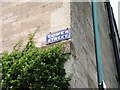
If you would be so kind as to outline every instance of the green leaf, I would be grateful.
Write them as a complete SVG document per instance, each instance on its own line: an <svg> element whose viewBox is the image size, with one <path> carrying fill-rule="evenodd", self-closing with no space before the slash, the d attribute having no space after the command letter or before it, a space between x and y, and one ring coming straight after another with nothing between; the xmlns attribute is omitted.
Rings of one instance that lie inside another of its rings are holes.
<svg viewBox="0 0 120 90"><path fill-rule="evenodd" d="M49 47L46 49L42 49L35 47L35 45L33 39L34 34L30 34L29 36L29 40L23 49L24 50L12 49L14 50L10 53L5 52L2 54L2 58L0 58L0 62L1 60L2 64L0 64L0 71L2 71L2 82L1 82L3 87L2 90L16 90L17 87L17 90L26 89L26 88L30 90L61 90L69 86L70 77L65 77L66 75L64 67L64 63L69 57L69 55L67 54L63 54L61 51L63 47L62 44Z"/></svg>

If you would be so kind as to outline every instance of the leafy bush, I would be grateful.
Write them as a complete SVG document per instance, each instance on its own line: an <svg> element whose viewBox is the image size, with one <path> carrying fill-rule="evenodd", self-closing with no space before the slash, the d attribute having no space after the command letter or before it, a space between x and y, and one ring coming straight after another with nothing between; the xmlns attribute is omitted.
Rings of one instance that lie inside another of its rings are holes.
<svg viewBox="0 0 120 90"><path fill-rule="evenodd" d="M65 54L62 53L61 48L62 50L62 45L56 45L51 47L45 48L47 49L42 49L35 47L35 45L33 41L33 37L31 34L28 42L24 48L24 49L21 50L17 49L14 48L12 52L8 54L9 53L4 52L1 59L2 59L2 90L21 90L25 89L30 90L40 90L44 89L49 90L58 90L67 89L68 85L69 85L68 81L70 81L70 77L67 77L65 71L64 67L64 63L68 58L69 55Z"/></svg>

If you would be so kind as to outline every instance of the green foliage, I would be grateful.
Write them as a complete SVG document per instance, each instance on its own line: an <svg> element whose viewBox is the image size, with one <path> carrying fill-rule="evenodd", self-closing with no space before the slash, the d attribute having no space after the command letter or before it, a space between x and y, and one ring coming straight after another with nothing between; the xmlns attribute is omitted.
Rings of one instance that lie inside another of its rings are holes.
<svg viewBox="0 0 120 90"><path fill-rule="evenodd" d="M69 85L68 81L70 81L70 77L67 77L65 71L64 66L64 62L68 59L69 55L65 54L62 53L62 46L61 44L50 47L49 47L46 49L42 49L35 47L35 45L33 41L34 34L30 34L29 40L23 50L15 49L17 47L15 46L12 52L8 54L7 52L4 52L1 59L2 59L2 90L24 90L22 89L29 90L60 90L67 89L67 88Z"/></svg>

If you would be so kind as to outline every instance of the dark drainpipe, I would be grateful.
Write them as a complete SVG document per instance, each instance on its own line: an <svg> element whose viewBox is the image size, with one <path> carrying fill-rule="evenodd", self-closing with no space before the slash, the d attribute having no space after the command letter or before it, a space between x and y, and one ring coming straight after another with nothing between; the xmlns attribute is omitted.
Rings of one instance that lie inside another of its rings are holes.
<svg viewBox="0 0 120 90"><path fill-rule="evenodd" d="M116 38L115 27L114 22L115 24L113 17L113 15L111 7L110 2L106 2L107 9L108 13L109 23L110 27L110 31L111 33L110 34L112 41L114 53L116 62L116 66L118 74L116 77L119 82L120 82L120 60L118 48Z"/></svg>
<svg viewBox="0 0 120 90"><path fill-rule="evenodd" d="M119 33L117 27L116 21L115 20L113 10L111 6L112 12L113 20L115 28L115 29L117 36L119 42L120 44L120 40Z"/></svg>

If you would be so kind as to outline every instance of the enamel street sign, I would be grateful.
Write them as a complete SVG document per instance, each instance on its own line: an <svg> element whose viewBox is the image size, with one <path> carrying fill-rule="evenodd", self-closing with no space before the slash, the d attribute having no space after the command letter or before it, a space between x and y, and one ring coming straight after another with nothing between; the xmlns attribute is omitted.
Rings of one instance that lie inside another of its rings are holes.
<svg viewBox="0 0 120 90"><path fill-rule="evenodd" d="M54 43L60 41L65 40L70 38L70 30L69 29L65 29L57 32L51 33L46 36L46 44Z"/></svg>

